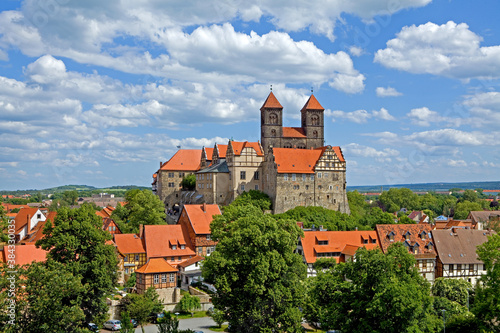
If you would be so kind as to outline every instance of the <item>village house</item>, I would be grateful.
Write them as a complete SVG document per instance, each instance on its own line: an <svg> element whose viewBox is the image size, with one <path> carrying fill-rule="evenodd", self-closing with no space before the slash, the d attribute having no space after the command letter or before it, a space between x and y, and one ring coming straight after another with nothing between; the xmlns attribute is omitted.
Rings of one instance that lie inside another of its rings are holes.
<svg viewBox="0 0 500 333"><path fill-rule="evenodd" d="M173 308L180 299L180 291L177 286L178 269L174 268L163 258L150 258L143 266L136 271L136 289L138 294L144 294L148 288L153 287L159 295L159 299L162 303L162 304L168 308Z"/></svg>
<svg viewBox="0 0 500 333"><path fill-rule="evenodd" d="M488 224L494 222L499 223L500 219L500 211L471 211L466 219L470 219L472 224L473 228L479 230L483 230L488 228Z"/></svg>
<svg viewBox="0 0 500 333"><path fill-rule="evenodd" d="M431 232L432 228L428 223L421 223L417 224L390 224L376 225L376 230L382 251L386 253L389 246L397 242L401 242L415 258L417 262L417 266L419 273L431 283L433 283L435 279L436 256L437 256L434 243Z"/></svg>
<svg viewBox="0 0 500 333"><path fill-rule="evenodd" d="M183 262L178 265L181 283L181 288L187 290L190 284L194 282L198 282L203 280L201 273L201 265L204 259L204 257L198 255L194 257Z"/></svg>
<svg viewBox="0 0 500 333"><path fill-rule="evenodd" d="M304 236L299 239L298 245L296 251L298 254L302 255L304 263L307 265L307 277L316 276L316 271L313 264L320 258L333 258L337 263L342 262L346 262L352 259L358 249L363 248L370 250L380 247L376 231L304 231Z"/></svg>
<svg viewBox="0 0 500 333"><path fill-rule="evenodd" d="M480 277L486 273L483 262L479 260L476 251L478 246L482 244L488 240L488 236L492 235L494 231L479 230L459 228L454 228L450 230L436 230L432 231L433 238L438 256L437 260L436 277L441 277L459 279L465 279L473 285L475 285Z"/></svg>
<svg viewBox="0 0 500 333"><path fill-rule="evenodd" d="M38 230L37 225L46 221L45 215L37 208L21 208L17 214L15 218L15 232L16 242L22 241L27 237L31 237L29 236Z"/></svg>
<svg viewBox="0 0 500 333"><path fill-rule="evenodd" d="M10 253L15 255L15 265L23 266L24 265L30 264L33 262L41 262L45 261L48 252L40 248L38 248L33 244L19 245L15 245L13 253L9 251L9 246L4 246L2 250L0 250L0 262L6 263L10 260L13 260L9 257Z"/></svg>
<svg viewBox="0 0 500 333"><path fill-rule="evenodd" d="M124 281L128 280L129 276L146 263L146 252L143 241L138 235L134 234L113 234L113 240L116 246L116 248L122 259L119 262L119 272L123 272L124 276Z"/></svg>

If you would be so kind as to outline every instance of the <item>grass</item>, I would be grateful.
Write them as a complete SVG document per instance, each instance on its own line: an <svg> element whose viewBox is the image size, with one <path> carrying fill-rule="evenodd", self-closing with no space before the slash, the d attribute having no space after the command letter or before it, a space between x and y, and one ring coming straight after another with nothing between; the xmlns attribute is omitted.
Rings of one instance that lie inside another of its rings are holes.
<svg viewBox="0 0 500 333"><path fill-rule="evenodd" d="M221 328L220 328L216 326L212 326L208 328L212 331L219 332L223 332L227 329L228 325L222 325Z"/></svg>
<svg viewBox="0 0 500 333"><path fill-rule="evenodd" d="M207 317L206 311L196 311L193 316L192 318L190 313L181 313L177 316L179 320L180 319L184 319L197 318Z"/></svg>
<svg viewBox="0 0 500 333"><path fill-rule="evenodd" d="M188 291L181 289L180 290L181 295L185 296L183 295L189 295L190 294L189 291Z"/></svg>

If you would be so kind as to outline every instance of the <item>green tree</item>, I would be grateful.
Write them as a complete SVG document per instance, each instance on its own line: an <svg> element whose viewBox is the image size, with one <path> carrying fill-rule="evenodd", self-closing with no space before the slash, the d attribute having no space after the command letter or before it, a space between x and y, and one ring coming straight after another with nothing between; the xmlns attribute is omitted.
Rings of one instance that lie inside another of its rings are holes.
<svg viewBox="0 0 500 333"><path fill-rule="evenodd" d="M120 332L123 333L133 333L135 330L131 321L131 318L128 312L126 311L122 311L121 314L121 328Z"/></svg>
<svg viewBox="0 0 500 333"><path fill-rule="evenodd" d="M370 209L370 213L365 216L360 223L364 225L368 226L372 229L374 229L377 224L395 224L395 216L389 213L385 212L383 212L381 208L377 207L373 207Z"/></svg>
<svg viewBox="0 0 500 333"><path fill-rule="evenodd" d="M226 321L226 317L225 312L219 309L215 308L211 311L209 315L217 325L220 329L221 328L223 323Z"/></svg>
<svg viewBox="0 0 500 333"><path fill-rule="evenodd" d="M139 233L139 224L148 225L153 225L166 224L165 217L166 219L165 208L158 196L154 195L152 191L146 190L133 189L126 192L125 197L126 203L124 207L125 211L121 208L114 210L111 217L117 222L120 227L131 233Z"/></svg>
<svg viewBox="0 0 500 333"><path fill-rule="evenodd" d="M159 333L193 333L195 332L189 329L185 330L180 330L178 329L179 323L178 319L176 317L172 316L170 312L163 311L164 316L158 320L157 325L156 323L157 327Z"/></svg>
<svg viewBox="0 0 500 333"><path fill-rule="evenodd" d="M238 206L251 204L259 208L263 211L270 210L272 205L272 201L268 195L258 190L251 190L244 192L235 199L230 205L238 205Z"/></svg>
<svg viewBox="0 0 500 333"><path fill-rule="evenodd" d="M69 191L64 191L62 195L62 199L70 205L76 205L76 201L78 198L78 193L76 190L73 190Z"/></svg>
<svg viewBox="0 0 500 333"><path fill-rule="evenodd" d="M121 305L124 311L128 312L130 316L136 320L141 327L142 332L144 332L144 326L148 321L151 313L157 313L161 312L163 306L158 299L159 297L154 287L149 287L144 294L127 294L121 301Z"/></svg>
<svg viewBox="0 0 500 333"><path fill-rule="evenodd" d="M472 311L486 330L493 332L500 332L500 324L499 320L500 308L500 234L494 234L488 237L488 241L477 247L477 252L479 259L485 264L486 274L480 278L481 283L476 284L476 295Z"/></svg>
<svg viewBox="0 0 500 333"><path fill-rule="evenodd" d="M472 286L471 283L463 279L450 279L441 277L436 279L432 287L432 295L447 298L448 300L456 302L463 306L467 306L468 299L472 290Z"/></svg>
<svg viewBox="0 0 500 333"><path fill-rule="evenodd" d="M1 234L0 241L5 242L8 240L8 234L7 230L9 223L8 225L8 220L4 206L3 207L2 203L0 199L0 230Z"/></svg>
<svg viewBox="0 0 500 333"><path fill-rule="evenodd" d="M181 184L182 188L185 190L191 191L195 190L196 186L196 176L193 174L189 174L182 179Z"/></svg>
<svg viewBox="0 0 500 333"><path fill-rule="evenodd" d="M454 213L454 219L466 219L470 211L479 211L483 210L483 208L479 202L472 202L465 200L467 201L460 202L457 204Z"/></svg>
<svg viewBox="0 0 500 333"><path fill-rule="evenodd" d="M318 272L318 276L311 283L308 307L316 308L317 314L316 318L312 318L309 310L309 319L314 319L322 323L322 328L339 329L346 332L421 332L434 330L437 322L432 315L432 301L429 284L418 272L415 266L416 261L400 242L390 246L386 254L378 250L359 249L356 254L356 260L352 262L340 263L328 271Z"/></svg>
<svg viewBox="0 0 500 333"><path fill-rule="evenodd" d="M477 193L474 190L468 189L466 190L465 190L462 196L462 201L476 202L478 201L478 197Z"/></svg>
<svg viewBox="0 0 500 333"><path fill-rule="evenodd" d="M179 306L181 310L182 311L191 313L192 318L195 310L200 308L201 306L200 298L194 295L185 294L181 299L179 303Z"/></svg>
<svg viewBox="0 0 500 333"><path fill-rule="evenodd" d="M282 214L275 215L275 218L280 219L291 219L295 221L300 221L304 223L304 227L310 228L314 225L316 227L322 226L331 231L338 231L355 230L357 227L363 230L364 226L358 223L355 218L347 214L317 206L311 206L307 207L299 206Z"/></svg>
<svg viewBox="0 0 500 333"><path fill-rule="evenodd" d="M84 204L79 209L71 209L64 207L59 210L54 222L47 221L44 230L45 237L37 241L36 245L49 252L47 257L65 265L66 270L76 277L80 277L84 290L80 299L80 307L84 312L87 321L100 322L104 321L107 311L105 295L112 291L116 280L117 258L114 247L105 243L111 239L111 235L102 229L102 220L95 213L92 207Z"/></svg>
<svg viewBox="0 0 500 333"><path fill-rule="evenodd" d="M379 200L389 213L393 213L397 211L402 208L406 208L408 210L414 210L418 208L419 203L419 199L417 195L407 188L390 188L389 190L381 193Z"/></svg>
<svg viewBox="0 0 500 333"><path fill-rule="evenodd" d="M351 191L347 192L348 201L351 214L351 216L357 220L359 220L367 214L368 214L370 207L370 205L365 201L365 197L356 190L355 191Z"/></svg>
<svg viewBox="0 0 500 333"><path fill-rule="evenodd" d="M305 295L302 281L306 275L306 268L300 255L294 253L297 240L302 232L293 220L276 220L270 215L264 215L260 209L249 205L246 211L241 207L240 216L232 215L233 219L228 220L227 216L217 217L211 226L213 235L219 240L216 251L206 259L202 268L203 276L209 281L213 282L218 291L212 300L216 308L227 310L227 317L232 329L237 332L268 332L275 331L299 332L301 328L301 315L299 308Z"/></svg>

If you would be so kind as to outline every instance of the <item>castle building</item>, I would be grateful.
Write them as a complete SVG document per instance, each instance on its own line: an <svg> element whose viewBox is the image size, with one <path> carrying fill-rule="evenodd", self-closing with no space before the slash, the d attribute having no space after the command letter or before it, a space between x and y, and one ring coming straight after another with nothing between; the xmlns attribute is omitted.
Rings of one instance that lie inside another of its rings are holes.
<svg viewBox="0 0 500 333"><path fill-rule="evenodd" d="M301 110L301 127L283 127L283 108L272 91L261 108L261 142L239 142L230 140L227 145L215 144L214 148L203 148L189 152L180 150L154 174L153 188L168 208L178 204L180 188L176 183L171 184L170 178L179 174L181 165L190 169L183 168L183 172L196 174L196 198L205 203L227 205L243 192L251 190L260 190L269 195L272 200L274 213L281 213L299 206L320 206L345 213L350 213L346 192L346 163L340 147L324 145L324 109L312 94ZM184 161L189 156L192 161Z"/></svg>

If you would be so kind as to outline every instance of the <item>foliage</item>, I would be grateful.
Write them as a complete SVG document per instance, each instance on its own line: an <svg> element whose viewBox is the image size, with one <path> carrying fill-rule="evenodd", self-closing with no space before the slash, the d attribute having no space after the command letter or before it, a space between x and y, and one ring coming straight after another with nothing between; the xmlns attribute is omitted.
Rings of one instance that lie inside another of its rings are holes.
<svg viewBox="0 0 500 333"><path fill-rule="evenodd" d="M181 299L179 303L179 306L181 310L182 311L191 313L191 316L193 316L193 312L197 309L199 309L201 306L200 298L194 295L184 295Z"/></svg>
<svg viewBox="0 0 500 333"><path fill-rule="evenodd" d="M166 224L165 217L166 219L165 209L163 204L160 199L149 190L143 190L135 189L126 192L125 197L126 203L125 207L121 207L114 210L111 217L113 218L123 232L134 233L139 233L139 224L148 225Z"/></svg>
<svg viewBox="0 0 500 333"><path fill-rule="evenodd" d="M124 286L124 287L129 288L133 288L135 286L136 282L136 276L135 272L133 273L132 273L127 281Z"/></svg>
<svg viewBox="0 0 500 333"><path fill-rule="evenodd" d="M121 314L121 328L120 332L123 333L133 333L135 330L131 321L131 318L128 312L126 311L122 311Z"/></svg>
<svg viewBox="0 0 500 333"><path fill-rule="evenodd" d="M259 208L263 211L270 210L272 205L272 201L268 195L258 190L251 190L244 192L239 196L230 204L239 206L244 205L248 205L250 204Z"/></svg>
<svg viewBox="0 0 500 333"><path fill-rule="evenodd" d="M333 258L320 258L316 260L313 265L314 270L318 271L332 268L337 264L336 260Z"/></svg>
<svg viewBox="0 0 500 333"><path fill-rule="evenodd" d="M75 205L79 195L78 196L78 192L75 190L70 190L72 191L67 191L63 192L62 196L62 200L69 204L70 205Z"/></svg>
<svg viewBox="0 0 500 333"><path fill-rule="evenodd" d="M476 286L476 297L472 311L486 329L495 332L500 332L500 324L499 320L500 306L500 234L494 234L488 237L488 241L478 246L477 250L478 258L485 264L486 274L481 277L480 282Z"/></svg>
<svg viewBox="0 0 500 333"><path fill-rule="evenodd" d="M154 287L149 287L144 294L127 294L121 301L122 310L128 312L131 317L134 318L141 327L141 328L144 333L144 326L148 321L151 313L156 313L161 312L162 308L162 304L158 299L159 297Z"/></svg>
<svg viewBox="0 0 500 333"><path fill-rule="evenodd" d="M117 260L114 247L105 243L111 239L111 235L102 229L102 220L95 213L92 207L84 204L78 209L61 208L52 224L51 220L45 224L44 233L45 237L37 241L36 245L49 252L47 257L66 266L65 270L76 277L80 277L84 288L80 300L80 307L84 312L87 321L102 322L108 309L105 300L105 295L113 289L116 278Z"/></svg>
<svg viewBox="0 0 500 333"><path fill-rule="evenodd" d="M392 214L385 212L384 212L378 207L372 207L367 215L359 222L363 225L365 225L372 229L374 229L377 224L393 224L395 223L394 218L395 218Z"/></svg>
<svg viewBox="0 0 500 333"><path fill-rule="evenodd" d="M347 192L347 196L351 215L354 219L359 220L368 214L370 207L370 205L365 201L365 197L356 190L357 191L351 191Z"/></svg>
<svg viewBox="0 0 500 333"><path fill-rule="evenodd" d="M306 275L306 269L301 257L294 253L298 237L303 233L293 220L276 220L270 215L264 215L260 209L250 205L246 205L231 211L231 216L226 216L226 210L221 218L216 218L212 225L212 232L219 240L216 251L205 259L202 271L206 280L213 282L218 291L212 300L216 308L227 310L227 318L233 330L239 332L270 332L274 330L290 332L299 332L302 317L299 308L304 296L304 288L302 282ZM236 211L242 214L237 216Z"/></svg>
<svg viewBox="0 0 500 333"><path fill-rule="evenodd" d="M193 174L189 174L182 179L181 184L182 188L185 190L191 191L195 190L196 186L196 176Z"/></svg>
<svg viewBox="0 0 500 333"><path fill-rule="evenodd" d="M412 332L431 331L436 328L436 321L432 314L432 301L428 282L420 276L415 266L415 259L404 247L400 242L389 247L385 255L379 250L359 249L356 254L356 261L337 264L332 269L322 272L318 272L318 276L310 281L308 297L305 308L305 317L310 321L320 322L323 328L339 329L346 332Z"/></svg>
<svg viewBox="0 0 500 333"><path fill-rule="evenodd" d="M178 330L179 322L177 318L177 317L172 316L170 312L164 311L163 312L163 318L159 318L157 323L156 325L159 333L193 333L195 332L189 329L185 330Z"/></svg>
<svg viewBox="0 0 500 333"><path fill-rule="evenodd" d="M470 211L479 211L483 210L481 203L477 202L471 202L466 200L461 202L457 203L456 207L454 211L454 219L466 219Z"/></svg>
<svg viewBox="0 0 500 333"><path fill-rule="evenodd" d="M441 277L436 279L432 287L432 295L447 298L448 300L456 302L463 306L466 306L470 290L472 290L472 286L471 283L463 279L450 279Z"/></svg>
<svg viewBox="0 0 500 333"><path fill-rule="evenodd" d="M215 308L209 314L210 316L220 329L222 326L222 325L226 320L225 312L219 309Z"/></svg>
<svg viewBox="0 0 500 333"><path fill-rule="evenodd" d="M402 208L406 208L408 210L414 210L418 208L418 196L411 190L407 188L391 188L387 191L385 191L380 195L379 200L389 213L393 213L398 211Z"/></svg>
<svg viewBox="0 0 500 333"><path fill-rule="evenodd" d="M8 240L7 231L8 225L8 219L4 207L1 203L1 199L0 202L0 236L0 241L5 242Z"/></svg>

